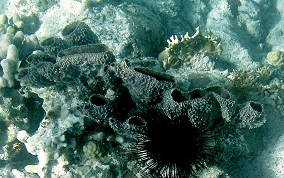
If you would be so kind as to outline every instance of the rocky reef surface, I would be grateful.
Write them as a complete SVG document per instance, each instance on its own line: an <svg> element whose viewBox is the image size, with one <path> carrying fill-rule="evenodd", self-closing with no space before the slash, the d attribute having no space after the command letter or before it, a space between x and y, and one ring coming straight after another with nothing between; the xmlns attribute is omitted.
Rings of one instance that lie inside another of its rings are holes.
<svg viewBox="0 0 284 178"><path fill-rule="evenodd" d="M124 1L110 0L6 0L0 2L0 170L0 177L58 178L105 177L137 178L142 177L221 177L234 178L247 177L280 178L284 176L284 158L283 154L284 98L284 54L282 26L284 9L282 0L242 0L238 1L224 0L206 2L201 0L155 0Z"/></svg>

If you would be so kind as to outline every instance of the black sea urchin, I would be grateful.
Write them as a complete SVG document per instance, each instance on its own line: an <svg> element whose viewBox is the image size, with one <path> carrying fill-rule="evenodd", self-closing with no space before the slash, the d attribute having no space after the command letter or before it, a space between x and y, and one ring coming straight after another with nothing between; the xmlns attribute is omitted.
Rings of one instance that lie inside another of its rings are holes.
<svg viewBox="0 0 284 178"><path fill-rule="evenodd" d="M187 112L182 112L177 116L160 107L153 107L147 108L143 107L141 117L147 122L145 129L138 131L139 135L133 152L134 154L134 158L152 174L164 178L185 178L195 173L202 168L205 167L205 162L211 159L211 155L210 153L214 148L214 138L210 131L211 127L204 122L192 123L187 115Z"/></svg>

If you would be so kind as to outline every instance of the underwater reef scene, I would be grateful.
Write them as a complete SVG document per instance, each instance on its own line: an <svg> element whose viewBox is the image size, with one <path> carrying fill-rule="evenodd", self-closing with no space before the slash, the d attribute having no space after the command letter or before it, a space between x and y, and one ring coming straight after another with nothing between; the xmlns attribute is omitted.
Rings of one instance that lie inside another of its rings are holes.
<svg viewBox="0 0 284 178"><path fill-rule="evenodd" d="M1 0L0 8L0 177L7 178L211 178L284 178L284 37L282 28L284 23L284 0L211 0L207 1L199 0L8 0Z"/></svg>

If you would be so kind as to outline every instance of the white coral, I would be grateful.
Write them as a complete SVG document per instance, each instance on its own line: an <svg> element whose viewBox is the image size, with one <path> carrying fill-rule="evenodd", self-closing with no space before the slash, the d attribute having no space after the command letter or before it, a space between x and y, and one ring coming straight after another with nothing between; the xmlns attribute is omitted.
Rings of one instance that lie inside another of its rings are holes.
<svg viewBox="0 0 284 178"><path fill-rule="evenodd" d="M7 57L1 61L1 66L3 70L3 75L0 79L0 87L10 87L10 88L14 86L15 84L15 78L14 76L17 72L17 67L19 60L18 55L18 51L15 45L12 44L8 46L7 53Z"/></svg>

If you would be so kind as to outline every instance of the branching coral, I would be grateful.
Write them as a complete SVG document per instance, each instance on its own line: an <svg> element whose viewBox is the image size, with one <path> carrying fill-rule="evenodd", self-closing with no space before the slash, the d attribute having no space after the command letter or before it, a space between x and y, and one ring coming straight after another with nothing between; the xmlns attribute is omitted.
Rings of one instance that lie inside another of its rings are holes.
<svg viewBox="0 0 284 178"><path fill-rule="evenodd" d="M273 71L266 67L262 67L255 70L249 69L248 70L242 69L235 70L229 74L228 79L230 79L226 82L225 86L231 90L237 96L242 96L243 93L247 93L248 91L253 92L255 91L261 93L263 86L264 85L270 82L272 77Z"/></svg>
<svg viewBox="0 0 284 178"><path fill-rule="evenodd" d="M240 70L235 70L228 76L229 80L226 85L226 86L235 90L243 91L248 90L255 90L258 86L259 88L258 81L258 76L255 75L254 71L250 70L238 69Z"/></svg>

